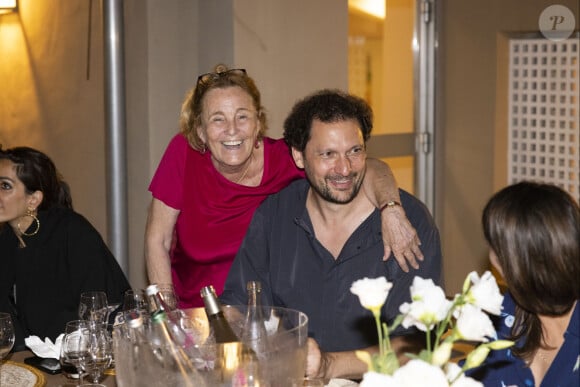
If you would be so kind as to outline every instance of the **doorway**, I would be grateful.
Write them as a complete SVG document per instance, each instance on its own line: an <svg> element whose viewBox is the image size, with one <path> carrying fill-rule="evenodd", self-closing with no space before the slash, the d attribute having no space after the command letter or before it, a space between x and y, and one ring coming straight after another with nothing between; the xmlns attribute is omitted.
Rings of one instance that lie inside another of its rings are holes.
<svg viewBox="0 0 580 387"><path fill-rule="evenodd" d="M368 145L368 152L370 156L382 159L390 165L397 179L399 186L421 199L433 213L434 209L433 164L434 144L433 104L434 44L434 25L431 2L418 0L377 0L373 1L349 0L349 38L348 45L349 91L367 100L375 113L373 135Z"/></svg>

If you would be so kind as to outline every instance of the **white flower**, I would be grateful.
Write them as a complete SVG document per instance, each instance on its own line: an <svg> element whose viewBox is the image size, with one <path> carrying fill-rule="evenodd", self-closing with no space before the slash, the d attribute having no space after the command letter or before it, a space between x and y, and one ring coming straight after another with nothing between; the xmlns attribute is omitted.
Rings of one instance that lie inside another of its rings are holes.
<svg viewBox="0 0 580 387"><path fill-rule="evenodd" d="M457 378L457 377L461 372L461 368L455 363L448 363L446 367L446 376L447 380L451 381L455 380L451 385L451 387L483 387L483 384L469 377L467 377L463 374Z"/></svg>
<svg viewBox="0 0 580 387"><path fill-rule="evenodd" d="M402 304L399 308L400 314L391 328L383 324L381 331L380 309L384 303L392 286L384 277L355 281L351 287L351 292L358 296L363 307L373 311L379 335L380 353L371 354L363 351L356 351L356 356L367 364L369 371L364 374L360 387L484 387L483 384L465 375L464 371L479 366L484 362L491 350L497 350L507 348L513 345L512 341L500 340L488 342L489 338L497 336L490 318L485 312L500 314L503 298L491 273L486 271L480 278L476 272L472 272L465 279L461 294L456 294L453 302L447 299L442 288L436 286L432 280L415 277L410 288L411 302ZM399 362L391 363L396 357L389 344L390 331L400 323L405 329L414 326L423 331L431 331L436 327L436 342L427 344L427 349L400 368ZM468 354L462 368L450 361L454 342L461 339L471 341L484 341ZM576 366L576 370L580 361L580 356Z"/></svg>
<svg viewBox="0 0 580 387"><path fill-rule="evenodd" d="M386 301L389 291L392 288L393 284L387 281L385 277L381 277L373 279L366 278L353 282L353 283L350 289L351 293L357 295L362 306L367 309L373 311L379 310Z"/></svg>
<svg viewBox="0 0 580 387"><path fill-rule="evenodd" d="M445 341L438 346L433 352L431 360L432 365L441 366L448 362L451 356L453 346L453 342Z"/></svg>
<svg viewBox="0 0 580 387"><path fill-rule="evenodd" d="M493 337L495 330L491 321L487 314L486 314L478 308L470 304L466 304L459 310L456 325L456 329L462 339L473 341L481 341L485 342L488 341L488 337Z"/></svg>
<svg viewBox="0 0 580 387"><path fill-rule="evenodd" d="M372 372L367 372L363 375L363 379L358 387L403 387L395 381L392 376L370 371Z"/></svg>
<svg viewBox="0 0 580 387"><path fill-rule="evenodd" d="M495 315L499 315L502 308L503 297L500 292L494 276L490 271L486 271L479 279L478 273L474 271L469 274L470 280L473 284L468 292L467 297L468 302L486 311Z"/></svg>
<svg viewBox="0 0 580 387"><path fill-rule="evenodd" d="M490 352L490 348L484 344L477 347L468 354L465 360L464 366L463 366L465 370L471 369L480 366L485 360Z"/></svg>
<svg viewBox="0 0 580 387"><path fill-rule="evenodd" d="M400 306L399 311L405 316L402 322L402 326L406 328L414 325L419 329L423 331L430 329L445 318L453 302L447 300L443 291L440 287L436 286L430 278L426 280L420 277L416 276L410 289L411 295L412 303L405 303Z"/></svg>
<svg viewBox="0 0 580 387"><path fill-rule="evenodd" d="M393 377L398 384L403 387L415 387L424 385L428 382L429 387L448 387L449 385L447 380L441 368L436 366L431 365L424 361L416 359L415 358L394 372Z"/></svg>

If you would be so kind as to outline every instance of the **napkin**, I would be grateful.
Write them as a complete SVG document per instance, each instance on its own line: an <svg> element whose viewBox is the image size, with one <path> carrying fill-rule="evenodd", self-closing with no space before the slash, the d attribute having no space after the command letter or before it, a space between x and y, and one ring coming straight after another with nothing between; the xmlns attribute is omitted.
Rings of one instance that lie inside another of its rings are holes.
<svg viewBox="0 0 580 387"><path fill-rule="evenodd" d="M30 336L25 339L25 344L33 353L39 357L44 358L49 358L60 359L60 353L61 345L64 334L59 335L54 344L47 336L43 342L38 336Z"/></svg>

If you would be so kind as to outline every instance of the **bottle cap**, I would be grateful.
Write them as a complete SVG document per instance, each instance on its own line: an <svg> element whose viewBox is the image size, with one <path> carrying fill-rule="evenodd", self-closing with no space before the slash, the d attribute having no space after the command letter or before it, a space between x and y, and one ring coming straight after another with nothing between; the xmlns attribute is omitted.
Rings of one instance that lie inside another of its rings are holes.
<svg viewBox="0 0 580 387"><path fill-rule="evenodd" d="M155 295L159 290L157 284L150 284L146 289L146 294L149 296Z"/></svg>
<svg viewBox="0 0 580 387"><path fill-rule="evenodd" d="M209 285L204 287L200 290L200 294L202 298L207 298L205 297L211 296L216 297L216 295L214 287L211 285Z"/></svg>
<svg viewBox="0 0 580 387"><path fill-rule="evenodd" d="M143 320L139 312L135 310L130 310L132 311L125 312L125 319L127 323L127 325L131 328L138 328L142 326L143 324Z"/></svg>

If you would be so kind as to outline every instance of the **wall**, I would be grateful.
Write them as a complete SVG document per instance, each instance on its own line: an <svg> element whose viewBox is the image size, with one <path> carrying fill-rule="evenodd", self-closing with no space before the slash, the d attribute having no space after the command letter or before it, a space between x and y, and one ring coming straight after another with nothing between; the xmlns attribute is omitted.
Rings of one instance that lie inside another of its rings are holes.
<svg viewBox="0 0 580 387"><path fill-rule="evenodd" d="M50 155L71 187L74 207L91 221L106 236L106 205L104 121L102 53L102 33L97 2L93 2L93 12L89 23L89 1L44 1L20 0L18 13L0 16L0 143L5 147L25 145L37 148Z"/></svg>
<svg viewBox="0 0 580 387"><path fill-rule="evenodd" d="M156 1L125 0L125 14L129 212L129 267L131 284L139 287L144 285L143 236L147 206L150 199L147 186L168 141L177 130L180 103L187 89L193 86L199 73L206 72L213 63L222 60L247 69L258 80L270 118L272 137L281 137L283 119L295 100L320 87L347 87L347 9L336 5L334 0L307 1L223 0L208 10L209 3L189 0ZM46 0L42 1L20 0L19 14L0 16L0 142L4 146L31 145L51 155L71 186L77 210L88 218L103 235L107 236L103 91L101 14L97 2L93 1L90 53L88 64L88 1ZM487 266L487 250L480 231L479 217L486 200L502 183L497 181L493 166L501 154L496 154L496 123L502 120L496 100L499 91L496 86L499 37L510 31L536 31L538 14L551 2L515 0L445 0L440 2L438 95L437 174L436 178L438 223L443 243L445 272L449 293L457 291L466 273L474 269L481 270ZM566 0L561 2L578 13L577 1Z"/></svg>
<svg viewBox="0 0 580 387"><path fill-rule="evenodd" d="M347 57L348 16L346 0L338 4L335 0L322 0L314 1L304 0L282 1L260 0L234 0L234 61L236 66L246 68L255 79L261 91L264 105L267 111L270 126L269 135L275 138L282 137L283 122L296 100L305 96L315 90L323 88L340 88L344 89L348 88ZM328 24L321 21L333 21Z"/></svg>
<svg viewBox="0 0 580 387"><path fill-rule="evenodd" d="M185 92L194 86L198 75L211 70L214 64L220 62L247 69L260 86L271 123L270 136L277 138L282 135L282 122L295 100L318 88L347 86L347 3L337 7L334 0L278 2L266 0L222 0L215 2L192 0L125 0L126 117L129 231L129 279L133 287L143 287L146 283L143 255L143 237L150 195L147 187L169 140L178 130L179 111ZM98 1L43 0L20 0L18 14L0 16L0 143L5 147L26 145L38 148L51 156L71 186L76 210L88 218L106 239L107 234L105 122L104 116L102 13ZM93 6L89 44L89 3ZM322 26L320 20L333 20L331 24Z"/></svg>
<svg viewBox="0 0 580 387"><path fill-rule="evenodd" d="M493 192L507 183L495 175L503 173L500 166L505 159L503 146L496 149L496 144L506 143L502 138L508 134L495 128L507 119L505 108L497 107L496 97L502 95L497 80L505 71L498 71L498 65L506 65L497 49L506 46L500 42L503 36L512 32L538 31L538 18L542 11L554 2L539 0L530 1L516 0L491 0L483 2L472 0L445 0L438 3L440 15L438 50L439 60L437 110L438 115L436 169L437 222L442 232L445 274L448 293L455 293L460 289L463 278L471 270L482 270L488 267L487 250L481 231L480 218L483 207ZM575 12L578 27L578 1L558 1Z"/></svg>

